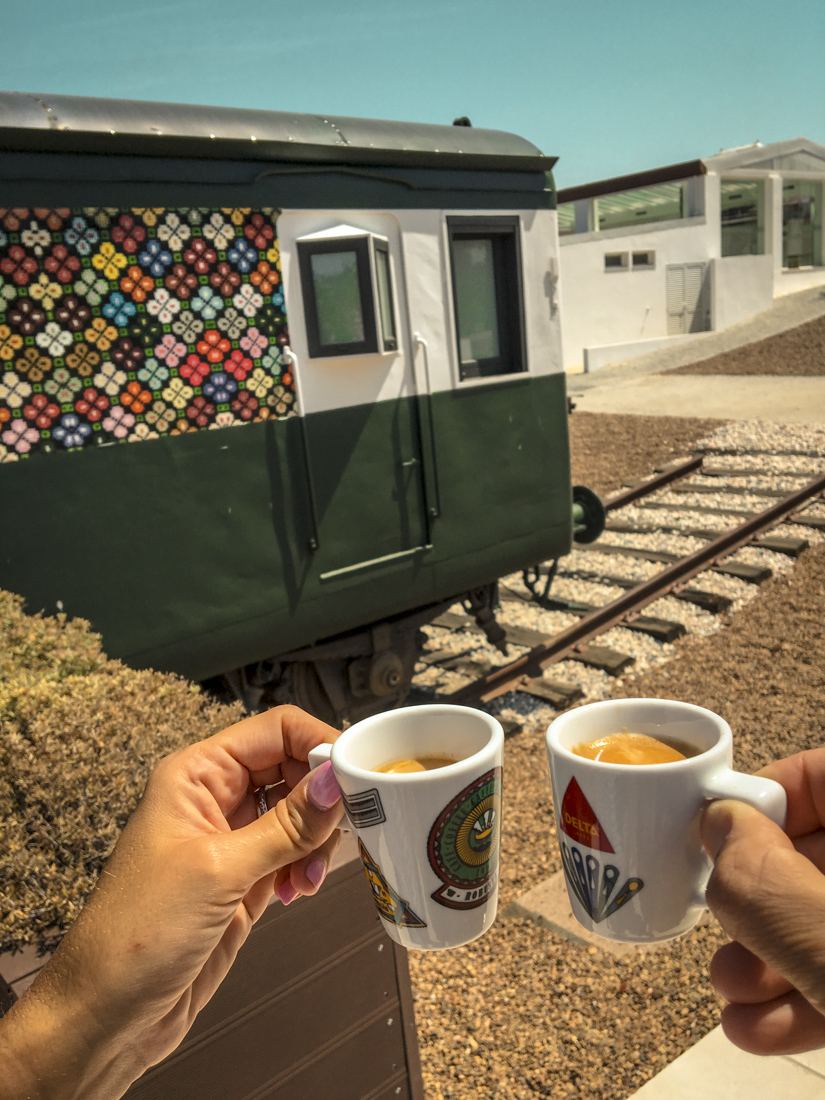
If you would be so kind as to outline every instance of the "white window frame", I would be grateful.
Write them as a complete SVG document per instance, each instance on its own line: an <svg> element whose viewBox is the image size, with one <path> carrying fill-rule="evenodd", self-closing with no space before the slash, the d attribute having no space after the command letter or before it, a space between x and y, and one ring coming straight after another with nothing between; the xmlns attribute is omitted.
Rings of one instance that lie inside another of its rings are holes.
<svg viewBox="0 0 825 1100"><path fill-rule="evenodd" d="M369 357L376 358L398 355L400 346L399 315L396 292L397 282L393 252L389 239L383 235L352 226L341 224L322 231L295 238L295 246L303 297L303 316L308 348L308 358L312 361L338 360ZM317 354L313 354L313 345L320 347L317 337L317 308L314 297L314 290L305 265L305 258L311 252L301 247L328 243L332 245L340 242L342 246L357 241L364 241L368 260L369 294L375 338L375 348ZM387 253L389 272L389 294L394 336L384 334L376 265L376 246ZM315 324L310 320L315 313Z"/></svg>

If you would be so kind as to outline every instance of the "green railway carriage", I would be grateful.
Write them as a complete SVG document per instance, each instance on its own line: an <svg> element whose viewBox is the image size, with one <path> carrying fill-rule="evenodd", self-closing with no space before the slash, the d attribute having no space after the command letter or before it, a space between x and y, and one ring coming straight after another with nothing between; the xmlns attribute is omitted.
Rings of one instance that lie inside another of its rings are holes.
<svg viewBox="0 0 825 1100"><path fill-rule="evenodd" d="M467 598L481 621L488 621L498 576L568 552L572 537L570 467L556 287L557 235L551 159L517 136L463 126L418 125L257 111L2 93L0 114L0 586L24 595L29 610L84 616L102 633L107 652L133 665L175 671L198 681L223 676L251 708L289 697L334 720L357 717L403 699L412 673L420 627L456 598Z"/></svg>

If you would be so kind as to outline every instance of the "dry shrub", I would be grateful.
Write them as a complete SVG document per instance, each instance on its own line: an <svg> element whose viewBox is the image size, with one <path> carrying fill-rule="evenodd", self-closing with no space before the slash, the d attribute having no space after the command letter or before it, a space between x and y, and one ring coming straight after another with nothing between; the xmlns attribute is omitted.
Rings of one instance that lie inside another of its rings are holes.
<svg viewBox="0 0 825 1100"><path fill-rule="evenodd" d="M119 834L138 801L154 764L166 754L227 727L242 716L241 708L212 703L198 687L174 675L134 670L104 656L99 638L82 619L25 615L21 598L0 590L0 953L27 945L52 946L75 918L89 894Z"/></svg>

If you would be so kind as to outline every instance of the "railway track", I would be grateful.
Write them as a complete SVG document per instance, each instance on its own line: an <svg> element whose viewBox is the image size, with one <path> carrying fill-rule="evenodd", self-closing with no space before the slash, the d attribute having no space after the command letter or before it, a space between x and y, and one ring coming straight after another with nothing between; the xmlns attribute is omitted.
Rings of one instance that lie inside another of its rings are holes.
<svg viewBox="0 0 825 1100"><path fill-rule="evenodd" d="M506 657L489 645L472 617L457 605L427 628L428 644L413 682L413 698L486 706L516 722L545 706L557 711L581 700L606 697L616 678L670 659L676 641L688 634L713 634L769 577L787 571L810 544L825 541L825 458L821 454L759 447L713 446L713 436L702 453L633 482L605 501L608 518L605 532L595 544L575 547L557 566L544 562L528 581L542 594L549 577L544 608L536 605L521 574L501 579L498 621L505 631L509 651Z"/></svg>

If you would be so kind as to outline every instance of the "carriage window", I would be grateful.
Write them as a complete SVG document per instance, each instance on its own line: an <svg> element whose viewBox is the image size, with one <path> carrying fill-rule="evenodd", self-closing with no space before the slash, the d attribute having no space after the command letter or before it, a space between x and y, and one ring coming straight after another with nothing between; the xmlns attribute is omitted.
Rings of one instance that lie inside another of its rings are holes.
<svg viewBox="0 0 825 1100"><path fill-rule="evenodd" d="M361 238L298 242L309 351L311 358L377 352L378 346L373 299L368 240L367 236Z"/></svg>
<svg viewBox="0 0 825 1100"><path fill-rule="evenodd" d="M393 307L389 251L386 242L375 240L374 249L378 302L383 341L384 351L394 351L398 349L398 344Z"/></svg>
<svg viewBox="0 0 825 1100"><path fill-rule="evenodd" d="M457 333L461 380L520 372L526 369L524 359L523 322L517 218L448 218L451 255L454 307Z"/></svg>

